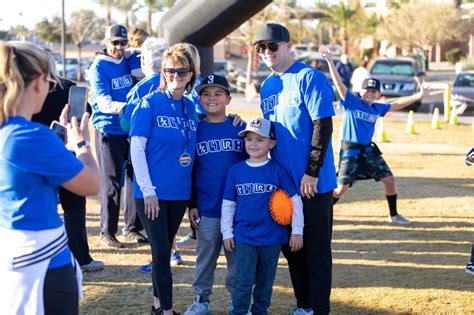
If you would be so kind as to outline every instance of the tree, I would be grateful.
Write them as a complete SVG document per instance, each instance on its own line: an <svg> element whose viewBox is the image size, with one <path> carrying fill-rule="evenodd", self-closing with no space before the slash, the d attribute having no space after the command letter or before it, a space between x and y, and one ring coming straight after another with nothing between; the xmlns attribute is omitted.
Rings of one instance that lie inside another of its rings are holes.
<svg viewBox="0 0 474 315"><path fill-rule="evenodd" d="M431 56L433 46L455 40L461 40L465 32L468 28L465 21L461 19L460 13L451 5L446 5L427 3L408 3L401 4L399 9L391 12L386 18L382 26L382 33L385 38L400 47L410 50L414 48L420 48L428 51Z"/></svg>
<svg viewBox="0 0 474 315"><path fill-rule="evenodd" d="M152 17L153 13L157 12L166 8L170 8L174 5L176 1L174 0L144 0L144 3L147 9L147 26L146 28L148 33L149 33L153 36L155 32L153 32L152 23Z"/></svg>
<svg viewBox="0 0 474 315"><path fill-rule="evenodd" d="M125 15L125 19L124 23L126 28L129 29L130 24L129 22L130 16L128 15L133 15L139 7L136 0L115 0L114 3L114 7Z"/></svg>
<svg viewBox="0 0 474 315"><path fill-rule="evenodd" d="M19 36L22 38L23 42L30 33L30 30L26 27L23 25L18 25L14 27L10 27L9 32L11 34L16 34L14 35Z"/></svg>
<svg viewBox="0 0 474 315"><path fill-rule="evenodd" d="M98 0L98 3L106 9L106 23L105 23L107 27L111 25L112 25L111 11L113 4L114 0Z"/></svg>
<svg viewBox="0 0 474 315"><path fill-rule="evenodd" d="M90 10L83 9L72 13L70 19L70 24L67 28L67 33L70 35L73 42L78 48L78 62L77 81L82 81L82 47L90 42L92 38L101 36L103 35L103 31L99 24L99 20L94 11Z"/></svg>
<svg viewBox="0 0 474 315"><path fill-rule="evenodd" d="M46 17L40 22L35 25L35 33L43 39L45 43L49 44L56 43L61 43L61 18L55 15L50 22Z"/></svg>
<svg viewBox="0 0 474 315"><path fill-rule="evenodd" d="M339 27L339 36L341 44L341 49L343 53L347 54L349 49L348 45L349 41L348 26L351 19L356 13L356 9L349 5L347 5L343 2L339 2L337 5L329 6L319 4L318 8L323 10L323 11L328 17L322 19L322 22Z"/></svg>

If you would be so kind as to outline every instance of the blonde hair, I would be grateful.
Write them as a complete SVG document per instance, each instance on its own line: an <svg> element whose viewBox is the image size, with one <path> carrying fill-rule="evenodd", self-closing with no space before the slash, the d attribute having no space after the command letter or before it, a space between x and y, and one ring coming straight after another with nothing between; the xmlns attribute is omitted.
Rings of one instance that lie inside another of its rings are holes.
<svg viewBox="0 0 474 315"><path fill-rule="evenodd" d="M128 32L128 38L130 47L135 48L140 48L148 37L150 37L150 34L143 29L141 28L134 28Z"/></svg>
<svg viewBox="0 0 474 315"><path fill-rule="evenodd" d="M186 84L186 88L185 88L188 93L191 93L195 83L197 75L194 62L190 54L186 50L180 49L173 49L174 46L164 51L162 58L160 84L159 88L161 92L166 88L167 84L164 72L164 67L169 60L173 65L182 67L187 68L192 72L191 80Z"/></svg>
<svg viewBox="0 0 474 315"><path fill-rule="evenodd" d="M180 43L178 43L172 46L173 49L179 49L187 51L190 55L194 62L196 70L196 75L200 75L201 72L200 67L201 61L199 52L197 48L197 47L190 43L184 42Z"/></svg>
<svg viewBox="0 0 474 315"><path fill-rule="evenodd" d="M48 75L49 71L49 59L44 50L29 42L10 42L0 41L0 96L1 100L0 121L0 128L5 123L8 118L16 115L17 106L24 94L25 90L28 84L42 75Z"/></svg>

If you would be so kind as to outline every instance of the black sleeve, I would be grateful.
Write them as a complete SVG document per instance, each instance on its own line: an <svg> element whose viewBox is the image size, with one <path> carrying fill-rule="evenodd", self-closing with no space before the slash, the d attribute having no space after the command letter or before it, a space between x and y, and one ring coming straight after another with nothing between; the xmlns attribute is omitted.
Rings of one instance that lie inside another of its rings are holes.
<svg viewBox="0 0 474 315"><path fill-rule="evenodd" d="M326 154L332 135L333 130L332 117L327 117L319 120L313 121L313 133L311 143L311 148L305 174L314 177L318 177L320 170L323 165L324 158Z"/></svg>

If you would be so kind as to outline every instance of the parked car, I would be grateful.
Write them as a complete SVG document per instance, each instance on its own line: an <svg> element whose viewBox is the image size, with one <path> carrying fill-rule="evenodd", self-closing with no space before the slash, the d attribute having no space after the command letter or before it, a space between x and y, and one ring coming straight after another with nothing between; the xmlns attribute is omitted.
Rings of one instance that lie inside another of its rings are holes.
<svg viewBox="0 0 474 315"><path fill-rule="evenodd" d="M425 73L421 70L416 62L413 58L403 57L399 57L397 58L378 58L372 66L370 70L371 77L378 78L381 82L381 92L382 96L391 97L399 97L413 94L419 91L425 78ZM417 110L421 104L421 101L407 107L410 109Z"/></svg>
<svg viewBox="0 0 474 315"><path fill-rule="evenodd" d="M470 112L470 113L474 113L474 70L469 71L463 71L457 74L452 85L451 92L451 106L457 106L456 113L459 115Z"/></svg>
<svg viewBox="0 0 474 315"><path fill-rule="evenodd" d="M298 58L298 60L306 64L314 66L316 68L324 73L331 82L331 78L329 68L327 62L319 54L315 54L313 55L307 55L300 58ZM333 60L335 64L339 61L339 57L337 56L333 56Z"/></svg>
<svg viewBox="0 0 474 315"><path fill-rule="evenodd" d="M234 86L237 79L238 74L232 61L225 59L216 59L213 64L214 68L214 73L221 76L225 77L228 81L231 86L231 88Z"/></svg>
<svg viewBox="0 0 474 315"><path fill-rule="evenodd" d="M56 67L60 75L68 79L76 81L77 79L77 75L79 70L78 59L77 57L66 57L65 61L66 65L66 73L64 76L63 69L62 59L56 61ZM92 62L91 58L83 57L81 59L81 64L82 80L88 79L86 73Z"/></svg>
<svg viewBox="0 0 474 315"><path fill-rule="evenodd" d="M260 62L259 67L257 72L252 71L252 79L251 79L256 88L257 92L259 92L262 84L265 79L272 73L270 69L268 68L264 62ZM240 92L244 92L246 87L246 71L244 71L239 74L238 75L236 83L236 89Z"/></svg>

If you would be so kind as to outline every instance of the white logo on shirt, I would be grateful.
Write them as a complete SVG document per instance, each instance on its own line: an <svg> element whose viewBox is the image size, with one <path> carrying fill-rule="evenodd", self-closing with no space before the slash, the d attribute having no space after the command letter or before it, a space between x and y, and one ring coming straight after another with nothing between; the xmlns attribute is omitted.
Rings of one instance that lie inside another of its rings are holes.
<svg viewBox="0 0 474 315"><path fill-rule="evenodd" d="M354 113L355 118L358 119L372 123L375 123L378 117L378 115L371 114L360 110L356 110Z"/></svg>
<svg viewBox="0 0 474 315"><path fill-rule="evenodd" d="M157 122L158 127L163 128L165 128L180 129L179 125L183 124L187 127L189 127L191 131L195 131L197 130L197 126L195 121L190 119L186 121L184 118L171 117L167 116L157 116L156 120Z"/></svg>
<svg viewBox="0 0 474 315"><path fill-rule="evenodd" d="M216 140L211 140L199 142L196 146L198 155L200 156L205 155L210 153L223 152L235 151L236 152L242 152L243 148L243 141L240 139L214 139Z"/></svg>
<svg viewBox="0 0 474 315"><path fill-rule="evenodd" d="M243 184L239 184L235 185L236 190L238 195L248 195L260 193L268 193L276 190L277 186L272 184L254 183L247 183Z"/></svg>
<svg viewBox="0 0 474 315"><path fill-rule="evenodd" d="M299 96L299 91L290 91L286 92L279 93L275 95L272 95L262 100L261 103L262 111L264 115L268 112L273 111L275 107L283 108L288 107L297 107L300 105Z"/></svg>
<svg viewBox="0 0 474 315"><path fill-rule="evenodd" d="M124 75L124 76L116 78L113 78L111 82L112 84L112 89L115 90L130 86L133 84L133 80L131 75Z"/></svg>

